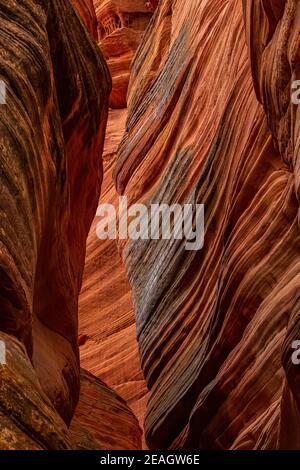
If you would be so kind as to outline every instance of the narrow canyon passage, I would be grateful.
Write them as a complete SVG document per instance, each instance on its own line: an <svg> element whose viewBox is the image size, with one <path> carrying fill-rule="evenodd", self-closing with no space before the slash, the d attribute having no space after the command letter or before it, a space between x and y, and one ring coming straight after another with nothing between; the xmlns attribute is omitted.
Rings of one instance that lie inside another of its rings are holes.
<svg viewBox="0 0 300 470"><path fill-rule="evenodd" d="M103 380L123 397L136 415L142 429L148 393L141 368L136 337L136 330L131 291L118 249L116 240L98 240L96 233L97 216L91 228L87 243L87 254L81 294L79 300L79 337L81 366ZM115 163L116 151L124 131L127 114L127 109L110 110L103 157L104 167L104 176L100 200L102 204L109 203L118 207L118 196L113 183L112 172Z"/></svg>
<svg viewBox="0 0 300 470"><path fill-rule="evenodd" d="M96 227L99 219L95 217L87 241L87 250L82 288L79 300L79 339L81 366L103 381L123 398L138 419L141 429L143 429L148 394L148 390L141 370L132 300L132 295L125 268L122 262L117 240L99 240L96 234ZM103 180L99 204L111 204L118 208L119 199L113 179L113 172L115 167L118 148L124 134L127 117L127 91L130 79L130 65L154 10L154 6L142 1L131 2L131 6L125 5L125 9L122 1L94 1L99 35L99 46L108 62L113 82L103 154ZM143 438L143 448L145 443Z"/></svg>
<svg viewBox="0 0 300 470"><path fill-rule="evenodd" d="M285 33L296 13L296 4L280 8L277 4L266 12L262 2L195 0L183 3L178 0L160 2L133 61L128 92L128 113L125 131L118 148L113 178L117 193L128 196L130 203L183 203L190 200L205 204L206 224L204 250L187 253L181 241L129 241L119 244L119 251L132 288L141 363L150 392L145 421L146 440L150 448L225 448L238 449L283 447L289 440L285 417L290 416L298 400L295 386L297 374L296 368L280 364L284 346L288 365L289 347L295 337L288 322L297 309L296 293L299 286L299 232L296 224L298 209L293 182L294 160L289 154L292 143L287 144L290 122L286 104L281 104L281 97L272 95L268 81L261 78L261 74L278 74L278 86L286 97L291 78L279 62L272 63L276 48L288 57ZM120 330L113 345L118 352L102 371L108 379L116 380L114 368L126 350ZM104 42L123 27L123 16L112 12L99 33ZM120 78L117 58L111 59L107 41L103 50L113 73L118 75L116 91L111 94L111 105L120 107ZM105 358L104 346L89 346L89 339L81 348L81 354L88 367L88 356L96 372L97 368L92 351L98 349ZM261 49L266 40L258 28L268 23L271 43L261 58ZM108 132L116 136L120 114L111 111ZM90 280L86 277L81 300L88 306ZM114 200L116 194L111 190L110 181L105 184L105 200ZM83 315L83 336L93 322ZM112 293L110 279L102 292ZM298 414L293 414L293 426L298 427ZM127 308L119 313L125 322ZM298 446L297 432L291 445ZM88 258L86 274L93 262ZM283 115L278 115L278 107L283 106ZM124 394L124 385L117 388Z"/></svg>
<svg viewBox="0 0 300 470"><path fill-rule="evenodd" d="M300 449L300 295L300 107L300 8L298 0L24 0L0 0L0 450L192 450L258 450ZM129 208L136 205L146 210L138 225L132 213L125 221L139 226L138 236L103 240L98 239L99 204L118 206L119 196L126 196ZM165 232L159 207L187 208L189 230L178 233L175 214ZM198 207L204 207L204 227L197 222Z"/></svg>

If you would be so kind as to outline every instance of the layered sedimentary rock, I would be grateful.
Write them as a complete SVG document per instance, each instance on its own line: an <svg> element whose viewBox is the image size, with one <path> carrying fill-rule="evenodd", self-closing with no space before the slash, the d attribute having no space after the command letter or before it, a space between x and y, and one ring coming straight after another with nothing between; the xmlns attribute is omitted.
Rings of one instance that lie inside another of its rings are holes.
<svg viewBox="0 0 300 470"><path fill-rule="evenodd" d="M85 368L104 381L121 395L132 409L139 420L141 428L143 425L148 391L142 374L136 338L136 329L132 301L131 291L117 245L116 240L101 240L97 237L96 230L100 217L95 217L88 237L86 259L82 288L79 304L79 337L81 364ZM118 195L114 186L112 177L118 145L124 132L125 123L127 115L127 109L121 110L110 110L103 156L104 176L100 200L100 204L111 204L118 209Z"/></svg>
<svg viewBox="0 0 300 470"><path fill-rule="evenodd" d="M141 448L141 440L142 432L139 426L136 418L124 400L102 382L87 371L81 370L81 385L80 396L76 412L70 428L74 447L79 450L137 450Z"/></svg>
<svg viewBox="0 0 300 470"><path fill-rule="evenodd" d="M222 0L161 1L134 60L128 98L129 114L114 173L118 193L127 195L130 203L205 203L205 244L201 251L186 251L185 240L166 240L130 241L120 245L133 292L139 345L143 370L151 393L145 424L147 443L152 448L200 448L259 449L299 447L299 368L291 363L292 342L300 338L299 323L300 252L299 207L298 109L290 105L291 79L299 77L299 8L296 1L277 2Z"/></svg>
<svg viewBox="0 0 300 470"><path fill-rule="evenodd" d="M93 38L97 41L98 39L98 27L96 15L93 0L71 0L76 9L79 13L83 21Z"/></svg>
<svg viewBox="0 0 300 470"><path fill-rule="evenodd" d="M131 291L117 245L115 240L98 240L95 230L100 219L96 217L92 225L88 239L85 269L79 307L79 341L82 366L103 380L124 398L137 416L142 427L143 423L148 393L141 369L136 337L135 319L133 312ZM110 105L119 109L110 109L103 157L104 163L104 175L100 204L113 204L118 210L118 194L113 182L112 175L115 165L116 153L124 131L127 116L126 97L130 74L130 65L134 54L141 40L145 29L158 3L142 1L119 1L95 0L94 3L97 11L100 47L108 61L113 77L113 89L110 100ZM112 21L117 17L116 24Z"/></svg>
<svg viewBox="0 0 300 470"><path fill-rule="evenodd" d="M292 202L287 209L293 222L291 242L299 252L299 233L300 169L300 156L299 152L300 132L300 115L299 106L292 103L291 97L294 81L299 80L300 66L299 54L300 42L300 13L298 1L272 2L267 9L263 2L249 1L244 1L246 30L251 61L254 84L258 100L262 103L267 116L268 125L271 131L275 147L280 154L283 165L289 170L289 180L285 192ZM282 359L285 375L284 381L283 398L281 402L281 415L279 443L283 448L300 448L300 395L299 390L300 370L298 365L291 361L292 343L300 339L299 306L299 257L291 260L291 265L285 274L286 279L280 293L281 304L284 305L283 297L288 295L287 327L283 344L281 348ZM285 263L289 260L287 253Z"/></svg>
<svg viewBox="0 0 300 470"><path fill-rule="evenodd" d="M299 365L292 364L293 341L300 340L299 313L300 264L299 203L299 108L291 103L291 85L300 73L299 48L300 11L298 1L224 0L95 1L99 23L98 33L91 1L73 0L77 14L68 0L0 1L0 79L6 83L6 105L0 105L0 356L1 360L0 371L0 449L138 449L141 445L141 432L136 417L142 419L147 393L137 350L129 280L132 290L142 369L151 393L145 421L146 440L150 448L271 449L300 447ZM205 204L205 241L203 249L188 252L185 239L124 241L101 241L96 238L96 218L89 234L85 275L80 308L80 335L77 339L77 305L83 270L86 238L97 206L102 175L101 158L110 87L109 71L89 33L99 39L114 79L111 107L124 109L111 110L106 142L103 201L117 205L118 195L128 195L128 203ZM129 114L125 108L130 62L141 40L132 68L128 98ZM82 363L106 383L79 368L78 341L81 348ZM156 6L157 10L142 40L142 36Z"/></svg>
<svg viewBox="0 0 300 470"><path fill-rule="evenodd" d="M110 99L110 106L113 108L122 108L126 107L126 98L130 74L130 66L134 55L141 41L144 32L156 7L156 2L141 0L94 0L98 22L98 26L99 44L104 55L107 60L112 77L113 87Z"/></svg>
<svg viewBox="0 0 300 470"><path fill-rule="evenodd" d="M86 238L97 207L102 176L101 159L111 83L107 67L99 50L68 0L25 1L0 0L0 79L6 84L6 103L0 106L0 221L0 323L1 339L6 346L7 364L0 366L0 403L1 421L0 448L69 448L66 428L73 414L79 393L79 355L77 339L77 309L84 262Z"/></svg>
<svg viewBox="0 0 300 470"><path fill-rule="evenodd" d="M6 344L6 365L0 365L0 450L40 450L45 449L64 450L72 448L72 442L66 425L54 409L52 404L42 389L35 371L23 345L13 336L0 332L0 341Z"/></svg>

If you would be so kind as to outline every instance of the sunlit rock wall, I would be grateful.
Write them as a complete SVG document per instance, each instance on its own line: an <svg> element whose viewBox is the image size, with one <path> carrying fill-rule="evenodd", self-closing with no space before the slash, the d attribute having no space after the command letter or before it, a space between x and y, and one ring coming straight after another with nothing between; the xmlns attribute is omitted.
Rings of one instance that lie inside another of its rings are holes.
<svg viewBox="0 0 300 470"><path fill-rule="evenodd" d="M300 337L298 317L300 277L298 118L298 108L290 106L291 79L299 77L298 37L299 33L299 6L296 1L277 2L222 0L161 1L133 63L128 98L129 113L124 136L118 154L114 177L118 193L128 195L129 203L144 202L186 203L192 201L205 204L205 245L201 251L186 251L184 240L126 242L120 246L133 292L139 344L143 371L151 394L145 422L146 439L150 448L194 448L259 449L299 447L299 407L298 367L291 364L292 342Z"/></svg>
<svg viewBox="0 0 300 470"><path fill-rule="evenodd" d="M98 28L99 44L108 64L112 76L113 86L112 92L110 98L110 106L113 108L126 108L126 98L130 73L130 67L132 60L150 20L156 6L153 2L142 0L94 0L95 7L98 21Z"/></svg>
<svg viewBox="0 0 300 470"><path fill-rule="evenodd" d="M101 157L108 111L108 99L111 83L107 67L99 50L68 0L25 1L0 0L0 79L6 83L6 103L0 106L0 188L0 322L1 340L6 345L7 364L0 365L0 399L1 419L0 448L24 448L30 440L30 446L38 448L69 448L65 423L70 423L79 395L79 354L77 338L77 312L85 255L86 238L97 207L102 177Z"/></svg>

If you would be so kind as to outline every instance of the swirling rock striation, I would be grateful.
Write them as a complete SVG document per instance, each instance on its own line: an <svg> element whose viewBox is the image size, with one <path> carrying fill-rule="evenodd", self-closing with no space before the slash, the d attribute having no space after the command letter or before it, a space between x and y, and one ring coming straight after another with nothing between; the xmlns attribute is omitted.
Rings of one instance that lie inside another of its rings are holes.
<svg viewBox="0 0 300 470"><path fill-rule="evenodd" d="M81 365L102 380L119 393L132 409L139 420L141 428L143 425L148 392L141 369L136 336L136 328L133 310L131 291L120 255L116 240L100 240L96 235L97 224L101 218L95 217L88 237L86 258L82 288L79 300L79 333ZM113 183L112 174L115 164L116 154L118 146L124 131L127 112L127 108L120 110L110 110L103 156L104 175L100 201L101 204L111 204L118 209L118 195Z"/></svg>
<svg viewBox="0 0 300 470"><path fill-rule="evenodd" d="M300 12L298 2L294 0L277 3L273 0L267 8L263 1L256 2L248 0L244 2L246 32L252 68L252 72L255 90L258 99L263 105L276 150L280 153L284 166L289 169L290 177L287 189L293 204L293 223L296 228L296 234L291 240L299 249L297 227L299 231L300 171L300 157L299 153L300 131L300 115L299 106L292 103L291 96L294 81L299 80L300 66L299 54L300 40ZM300 339L299 310L299 266L296 265L293 277L289 267L287 282L291 287L286 286L281 294L290 292L290 300L287 318L287 327L281 353L285 374L283 396L281 403L281 412L280 431L278 443L283 448L300 448L300 400L299 385L300 371L298 366L292 362L291 357L293 352L292 343ZM291 264L295 264L296 258Z"/></svg>
<svg viewBox="0 0 300 470"><path fill-rule="evenodd" d="M81 370L81 385L80 396L75 415L72 421L70 429L74 446L77 450L137 450L141 448L141 440L142 432L139 426L136 418L126 403L118 394L108 387L100 380L85 370Z"/></svg>
<svg viewBox="0 0 300 470"><path fill-rule="evenodd" d="M108 69L91 35L98 38L114 79L110 107L125 109L112 111L106 149L104 199L116 205L118 194L126 194L130 203L203 203L205 207L205 246L199 251L187 251L185 240L141 240L118 243L132 289L141 361L150 394L145 423L146 439L150 448L273 449L300 448L300 418L299 367L291 361L293 341L300 339L299 322L300 253L299 248L299 107L291 103L291 85L300 76L299 45L300 12L297 0L231 0L95 1L99 23L98 34L91 1L73 0L77 14L69 0L0 1L0 78L7 85L6 104L0 106L0 346L5 345L5 363L0 365L0 449L135 449L141 447L141 430L127 403L102 382L79 368L77 332L78 294L81 286L86 240L97 207L102 177L101 160L111 84ZM82 293L81 335L79 341L84 361L124 396L140 418L147 393L138 360L129 287L114 243L102 243L100 251L89 234L85 284ZM125 126L129 65L142 38L132 66L128 98L128 118ZM101 305L103 326L94 330L97 307ZM100 301L92 289L102 288ZM125 132L118 152L117 146L124 128ZM101 264L101 279L94 275ZM155 7L156 12L142 39ZM113 170L117 193L112 185Z"/></svg>
<svg viewBox="0 0 300 470"><path fill-rule="evenodd" d="M192 0L188 2L167 0L160 2L133 63L128 98L129 110L125 133L118 154L114 175L117 191L128 196L130 203L143 202L178 203L195 202L205 204L205 244L201 251L186 251L184 240L129 241L120 245L132 288L142 365L150 394L145 424L146 440L151 448L268 449L292 447L299 448L299 368L291 363L292 342L300 337L299 324L300 251L299 208L298 108L290 104L291 80L299 76L299 7L296 1L254 1Z"/></svg>
<svg viewBox="0 0 300 470"><path fill-rule="evenodd" d="M86 238L97 206L102 176L101 160L111 84L108 69L96 44L92 42L90 36L69 0L25 1L0 0L0 77L6 84L6 104L0 106L0 225L0 322L1 340L6 344L8 363L0 366L1 448L24 448L27 442L33 448L69 448L66 424L70 423L79 395L79 354L77 340L77 306L84 262Z"/></svg>
<svg viewBox="0 0 300 470"><path fill-rule="evenodd" d="M6 365L0 365L0 450L42 450L46 449L59 450L71 449L73 445L67 426L55 410L51 402L42 389L35 371L23 345L13 336L0 332L0 340L6 343Z"/></svg>
<svg viewBox="0 0 300 470"><path fill-rule="evenodd" d="M141 369L136 337L136 330L131 291L117 245L116 240L98 240L96 233L96 227L100 219L95 217L87 241L87 251L83 282L79 305L79 334L81 363L83 367L102 379L125 399L139 420L140 425L143 426L145 409L148 397L148 392ZM143 31L148 23L157 4L143 1L120 1L94 0L99 24L100 48L108 60L113 77L113 89L110 101L112 108L109 114L103 157L104 167L104 175L100 201L101 204L112 204L118 209L118 194L113 183L112 175L115 165L117 150L123 134L127 115L126 96L130 73L130 66L133 56L143 36ZM110 31L108 18L112 19ZM112 21L117 16L116 24ZM122 83L120 89L118 83Z"/></svg>
<svg viewBox="0 0 300 470"><path fill-rule="evenodd" d="M74 6L79 13L83 21L90 33L93 38L97 41L98 41L98 26L93 0L72 0L72 2Z"/></svg>
<svg viewBox="0 0 300 470"><path fill-rule="evenodd" d="M94 0L98 23L99 44L106 59L112 76L113 86L110 98L110 106L113 108L126 108L126 98L130 74L130 66L135 53L141 41L144 32L151 18L156 6L153 2L142 0Z"/></svg>

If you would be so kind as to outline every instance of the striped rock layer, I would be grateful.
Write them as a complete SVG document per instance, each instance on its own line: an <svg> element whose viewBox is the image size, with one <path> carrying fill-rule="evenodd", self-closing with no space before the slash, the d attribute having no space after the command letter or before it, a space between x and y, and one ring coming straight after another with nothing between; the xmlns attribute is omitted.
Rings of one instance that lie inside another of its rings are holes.
<svg viewBox="0 0 300 470"><path fill-rule="evenodd" d="M78 12L82 20L86 26L89 31L91 35L97 42L98 38L98 27L95 9L94 7L93 0L71 0L74 6Z"/></svg>
<svg viewBox="0 0 300 470"><path fill-rule="evenodd" d="M125 133L117 155L114 178L118 193L127 195L130 203L179 203L194 202L205 204L205 244L201 251L186 251L184 240L129 241L120 245L133 295L142 368L151 393L145 420L146 439L150 448L267 449L300 447L300 421L299 366L293 365L291 359L293 341L300 339L299 306L300 271L299 195L299 110L290 100L291 81L300 76L299 51L300 9L297 1L223 0L161 0L133 62L128 97L128 116Z"/></svg>
<svg viewBox="0 0 300 470"><path fill-rule="evenodd" d="M79 300L79 339L81 366L102 380L119 393L132 409L139 420L141 427L143 425L148 391L141 370L131 292L119 251L116 240L99 240L96 233L99 217L95 217L88 236L86 258L82 288ZM109 110L109 115L103 157L103 164L104 174L100 200L100 204L111 204L118 208L118 195L113 184L112 174L115 164L117 148L123 134L128 109L116 110Z"/></svg>
<svg viewBox="0 0 300 470"><path fill-rule="evenodd" d="M107 200L115 204L119 193L127 195L130 203L205 203L205 244L201 251L187 251L183 240L153 240L118 244L132 290L141 363L150 394L145 421L146 442L150 448L271 449L300 448L300 418L299 367L291 362L293 342L300 339L299 312L300 257L299 244L299 108L291 103L291 85L299 76L299 46L300 10L297 0L188 0L148 1L130 19L144 21L145 12L158 8L139 47L132 66L128 98L128 117L119 151L115 150L125 127L126 108L110 114L104 184ZM92 36L97 39L95 17L90 0L72 0L79 13L72 8L70 0L0 0L0 78L7 85L6 104L0 106L0 331L1 361L5 344L5 363L0 365L0 449L135 449L141 446L141 433L137 420L124 400L97 378L80 369L77 336L77 306L82 277L86 241L98 202L102 173L101 161L111 77ZM82 301L88 314L88 302L98 302L91 289L99 285L104 329L94 330L97 317L83 315L80 321L93 333L79 336L83 357L90 354L93 368L136 403L137 416L146 392L132 335L134 329L129 287L115 247L107 242L98 253L93 241L87 259L87 274L94 250L103 272L102 278L86 278ZM105 44L110 35L119 37L119 43L110 40L106 51L115 84L110 106L125 107L129 64L137 44L134 35L119 36L134 2L106 2L97 31ZM112 352L107 363L97 364L102 356L84 349L89 342ZM124 43L124 57L118 63L116 50ZM112 171L116 189L111 186Z"/></svg>
<svg viewBox="0 0 300 470"><path fill-rule="evenodd" d="M81 374L81 386L79 402L70 429L75 448L79 450L137 450L141 448L141 437L142 433L137 420L133 415L131 410L122 398L99 379L88 372L82 369Z"/></svg>
<svg viewBox="0 0 300 470"><path fill-rule="evenodd" d="M98 240L96 233L97 224L100 219L95 217L87 241L87 250L83 282L79 304L79 337L81 362L82 366L104 381L115 390L125 399L137 417L141 426L143 425L148 392L141 369L136 337L136 331L131 292L116 240ZM98 21L99 45L108 62L113 80L113 89L110 98L110 108L103 155L104 173L100 204L111 204L118 208L119 199L112 176L115 166L117 150L124 132L127 115L126 96L130 75L130 67L133 56L142 39L143 33L157 5L142 0L128 1L94 0Z"/></svg>
<svg viewBox="0 0 300 470"><path fill-rule="evenodd" d="M130 74L130 66L135 53L141 41L144 32L152 16L154 10L156 6L155 2L151 2L146 0L94 0L95 9L98 21L98 28L99 44L108 64L112 77L113 86L110 98L110 106L113 108L126 108L126 98Z"/></svg>
<svg viewBox="0 0 300 470"><path fill-rule="evenodd" d="M111 81L108 69L100 52L69 0L25 0L18 2L11 0L0 0L0 78L6 89L5 103L0 104L0 337L1 354L0 377L0 449L70 449L78 446L68 428L79 397L80 380L77 309L84 265L86 240L97 206L102 178L102 155ZM103 385L94 391L95 397L112 405L118 404L116 414L110 418L113 426L114 419L128 424L127 446L138 447L140 431L135 418L124 402L121 406L114 392ZM109 449L111 438L107 435L108 442L102 441ZM84 2L80 3L86 12Z"/></svg>

